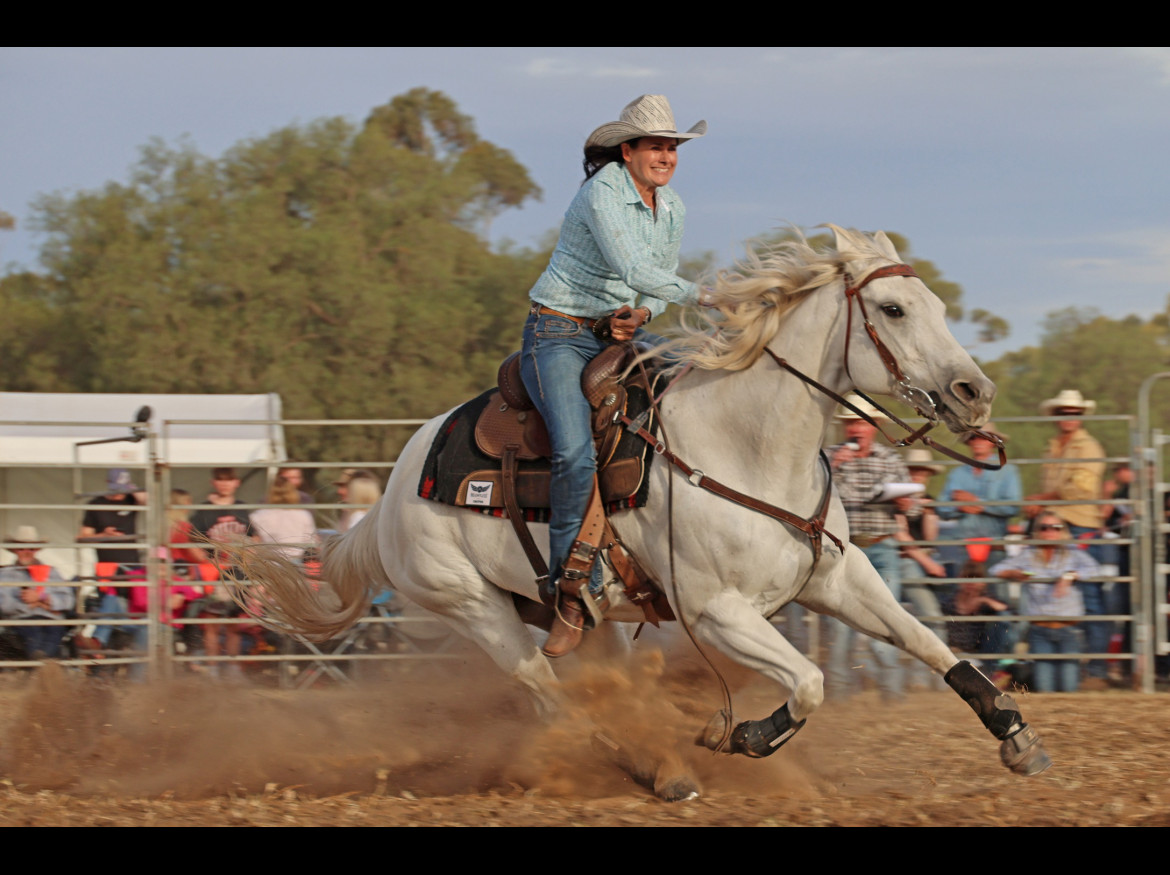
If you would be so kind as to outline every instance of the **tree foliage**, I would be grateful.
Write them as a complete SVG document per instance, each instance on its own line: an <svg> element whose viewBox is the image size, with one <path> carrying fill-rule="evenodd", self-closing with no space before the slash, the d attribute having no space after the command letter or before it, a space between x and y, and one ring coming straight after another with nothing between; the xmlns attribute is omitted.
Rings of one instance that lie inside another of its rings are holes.
<svg viewBox="0 0 1170 875"><path fill-rule="evenodd" d="M1038 416L1038 404L1065 389L1077 389L1087 398L1097 402L1097 415L1136 415L1139 387L1149 375L1170 370L1170 301L1165 311L1148 320L1132 315L1116 319L1107 317L1092 308L1066 308L1049 313L1044 323L1040 344L1004 354L998 360L983 365L985 372L998 385L994 416ZM1006 429L1012 433L1011 455L1023 458L1039 458L1054 430L1047 424L1016 423ZM1099 422L1086 425L1111 456L1124 456L1131 450L1129 427L1126 422ZM1170 422L1170 380L1151 396L1153 424Z"/></svg>
<svg viewBox="0 0 1170 875"><path fill-rule="evenodd" d="M97 391L203 393L279 392L289 418L376 418L429 416L491 384L496 363L518 344L529 287L545 262L540 254L524 251L492 252L482 233L495 215L540 194L527 172L508 152L477 137L473 123L443 94L418 88L374 110L359 128L338 117L290 127L238 144L218 159L201 156L188 144L149 143L127 183L110 183L99 191L44 197L36 205L36 225L47 235L39 273L8 276L0 285L10 338L27 354L20 369L4 373L5 387ZM394 448L381 442L341 440L333 434L329 452L355 458L389 454ZM294 448L304 458L318 458L324 446L307 438Z"/></svg>

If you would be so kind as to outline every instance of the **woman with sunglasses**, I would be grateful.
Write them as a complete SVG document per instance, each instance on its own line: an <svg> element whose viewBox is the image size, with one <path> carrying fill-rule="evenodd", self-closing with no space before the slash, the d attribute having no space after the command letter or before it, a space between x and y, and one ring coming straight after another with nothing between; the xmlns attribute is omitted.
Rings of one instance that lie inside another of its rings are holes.
<svg viewBox="0 0 1170 875"><path fill-rule="evenodd" d="M1022 584L1021 615L1041 618L1030 621L1027 637L1030 652L1037 655L1082 653L1081 619L1085 614L1084 598L1076 581L1094 579L1100 575L1100 566L1087 552L1071 542L1068 526L1060 516L1046 510L1035 518L1032 535L1042 543L1027 547L1016 556L1007 559L991 568L990 575ZM1034 671L1036 692L1074 692L1079 688L1080 667L1077 659L1045 660L1036 660Z"/></svg>

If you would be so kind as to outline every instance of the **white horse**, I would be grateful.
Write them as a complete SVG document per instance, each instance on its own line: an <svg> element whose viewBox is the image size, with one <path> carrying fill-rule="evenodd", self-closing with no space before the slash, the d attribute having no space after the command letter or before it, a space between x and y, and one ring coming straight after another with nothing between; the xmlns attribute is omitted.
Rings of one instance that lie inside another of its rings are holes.
<svg viewBox="0 0 1170 875"><path fill-rule="evenodd" d="M678 354L695 364L660 401L660 416L671 453L730 488L811 519L830 485L819 453L835 404L831 397L777 365L777 356L840 396L850 391L931 398L951 431L966 431L987 422L995 389L945 327L943 304L908 269L898 270L899 256L885 234L870 236L834 227L836 251L816 252L803 242L787 243L719 276L712 293L720 328L695 339ZM757 757L770 754L799 729L823 701L823 674L766 619L792 601L895 645L942 674L1000 740L1003 763L1022 774L1035 774L1050 765L1042 744L1012 701L902 608L861 551L850 544L844 508L834 493L823 525L845 548L825 537L817 561L810 537L775 519L712 494L660 458L653 464L648 504L614 518L624 542L643 567L665 588L674 611L701 641L779 684L791 697L770 716L733 725L722 711L706 729L708 746ZM327 639L365 615L369 600L382 586L395 589L482 647L499 667L530 690L541 713L557 708L557 678L518 613L512 593L539 600L533 574L511 526L497 518L425 500L417 494L420 470L445 415L423 426L402 452L381 502L359 525L326 547L321 577L330 587L312 588L297 571L263 555L244 557L249 578L262 583L270 616L307 635ZM607 619L640 621L641 612L614 592L616 606ZM848 287L862 297L867 318L851 314ZM874 334L898 363L891 369L882 360ZM532 526L540 547L547 551L545 526Z"/></svg>

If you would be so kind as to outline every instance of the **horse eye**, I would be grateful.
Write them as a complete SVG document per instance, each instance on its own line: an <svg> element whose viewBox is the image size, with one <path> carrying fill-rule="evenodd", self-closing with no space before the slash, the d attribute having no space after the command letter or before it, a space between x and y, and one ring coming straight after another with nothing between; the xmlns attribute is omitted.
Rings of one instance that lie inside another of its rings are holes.
<svg viewBox="0 0 1170 875"><path fill-rule="evenodd" d="M892 318L902 318L905 314L903 310L900 306L892 304L887 304L880 307L883 313Z"/></svg>

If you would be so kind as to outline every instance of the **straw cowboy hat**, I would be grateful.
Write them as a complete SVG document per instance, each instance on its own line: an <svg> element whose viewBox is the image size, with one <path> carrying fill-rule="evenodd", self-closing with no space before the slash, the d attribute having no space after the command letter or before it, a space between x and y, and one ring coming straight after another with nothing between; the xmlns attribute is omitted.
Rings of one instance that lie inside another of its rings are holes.
<svg viewBox="0 0 1170 875"><path fill-rule="evenodd" d="M657 136L686 140L703 136L707 131L707 123L702 119L686 132L678 131L668 99L662 95L642 95L624 108L618 121L606 123L593 131L586 142L586 148L593 146L612 147L635 138Z"/></svg>
<svg viewBox="0 0 1170 875"><path fill-rule="evenodd" d="M1096 401L1084 399L1080 391L1076 390L1064 389L1056 397L1045 400L1038 406L1042 415L1051 415L1056 411L1062 409L1074 409L1090 415L1096 410Z"/></svg>
<svg viewBox="0 0 1170 875"><path fill-rule="evenodd" d="M871 404L854 393L849 393L844 399L875 420L888 420L886 414L876 408ZM859 415L849 408L841 407L834 417L840 421L849 421L863 419Z"/></svg>
<svg viewBox="0 0 1170 875"><path fill-rule="evenodd" d="M33 544L44 544L45 542L40 536L36 527L31 525L18 525L14 533L10 534L7 540L12 543Z"/></svg>
<svg viewBox="0 0 1170 875"><path fill-rule="evenodd" d="M924 448L912 448L907 451L905 458L905 463L908 469L918 468L932 471L935 474L941 473L944 469L944 465L936 464L930 451Z"/></svg>

